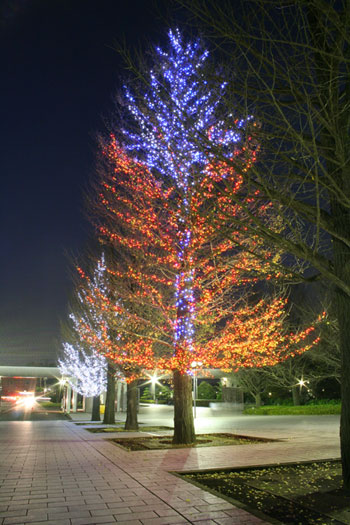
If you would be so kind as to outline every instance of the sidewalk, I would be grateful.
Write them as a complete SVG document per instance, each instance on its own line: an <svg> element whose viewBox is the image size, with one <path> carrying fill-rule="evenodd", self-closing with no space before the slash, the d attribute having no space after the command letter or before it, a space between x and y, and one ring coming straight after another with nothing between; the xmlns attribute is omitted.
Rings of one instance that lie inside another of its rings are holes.
<svg viewBox="0 0 350 525"><path fill-rule="evenodd" d="M226 430L231 427L249 430L249 434L286 439L280 442L224 447L154 451L127 452L107 441L104 435L91 434L73 422L56 421L44 422L0 422L0 525L29 524L73 525L96 524L159 525L187 523L202 525L248 525L268 523L229 503L180 479L168 472L211 468L232 467L301 460L339 457L338 430L338 418L331 416L326 420L311 420L309 424L305 420L276 420L270 423L265 417L258 422L241 416L235 419L219 416L206 419L199 417L196 421L196 427ZM157 421L157 413L144 411L139 420Z"/></svg>

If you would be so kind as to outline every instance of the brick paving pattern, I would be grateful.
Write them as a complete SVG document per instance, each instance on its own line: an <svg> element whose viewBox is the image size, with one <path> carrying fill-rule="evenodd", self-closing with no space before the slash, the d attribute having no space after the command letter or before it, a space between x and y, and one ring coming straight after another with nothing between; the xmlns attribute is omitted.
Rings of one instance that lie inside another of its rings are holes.
<svg viewBox="0 0 350 525"><path fill-rule="evenodd" d="M99 435L89 433L84 428L64 421L34 422L0 422L0 525L23 524L79 525L92 524L158 525L191 523L201 525L261 525L269 523L173 475L170 471L178 471L273 463L298 460L335 457L339 457L339 447L335 431L317 437L312 433L302 433L282 442L223 447L153 451L128 452L114 445ZM286 437L281 429L279 437Z"/></svg>

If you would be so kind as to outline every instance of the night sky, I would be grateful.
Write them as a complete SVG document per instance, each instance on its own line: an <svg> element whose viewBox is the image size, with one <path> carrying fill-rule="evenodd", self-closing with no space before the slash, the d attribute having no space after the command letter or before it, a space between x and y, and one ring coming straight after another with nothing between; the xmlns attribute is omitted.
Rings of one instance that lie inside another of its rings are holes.
<svg viewBox="0 0 350 525"><path fill-rule="evenodd" d="M125 38L128 47L149 41L155 44L164 41L168 26L162 17L165 12L162 2L107 0L0 0L0 99L1 153L0 157L1 189L0 223L1 234L0 335L0 365L55 365L57 345L60 339L59 322L67 315L67 304L72 287L70 257L82 252L92 229L84 214L84 192L94 171L96 133L105 130L102 117L108 117L113 110L113 96L126 75L122 61L114 48L116 42Z"/></svg>

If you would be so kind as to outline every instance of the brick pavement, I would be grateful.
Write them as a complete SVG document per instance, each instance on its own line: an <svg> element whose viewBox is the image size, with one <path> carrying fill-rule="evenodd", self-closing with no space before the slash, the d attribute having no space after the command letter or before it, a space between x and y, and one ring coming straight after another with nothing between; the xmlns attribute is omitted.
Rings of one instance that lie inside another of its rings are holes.
<svg viewBox="0 0 350 525"><path fill-rule="evenodd" d="M127 452L95 434L90 433L71 422L52 421L48 422L0 422L0 525L23 524L79 525L90 524L161 525L187 523L202 525L261 525L269 523L173 475L170 471L178 471L222 467L263 464L307 459L335 457L339 456L339 446L333 430L315 441L315 435L306 432L281 442L225 447L155 451Z"/></svg>

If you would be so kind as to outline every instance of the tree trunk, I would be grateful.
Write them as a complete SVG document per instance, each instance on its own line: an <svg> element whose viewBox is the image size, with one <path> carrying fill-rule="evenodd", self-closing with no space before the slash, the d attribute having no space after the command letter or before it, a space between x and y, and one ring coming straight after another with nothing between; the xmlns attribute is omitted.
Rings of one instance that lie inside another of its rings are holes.
<svg viewBox="0 0 350 525"><path fill-rule="evenodd" d="M108 361L107 374L107 390L105 408L103 423L106 424L115 424L115 369L113 365Z"/></svg>
<svg viewBox="0 0 350 525"><path fill-rule="evenodd" d="M298 386L292 386L292 391L293 405L296 406L300 406L301 402L300 397L300 387Z"/></svg>
<svg viewBox="0 0 350 525"><path fill-rule="evenodd" d="M138 398L138 392L137 385L139 381L135 380L127 384L127 415L125 425L125 430L138 430L137 412Z"/></svg>
<svg viewBox="0 0 350 525"><path fill-rule="evenodd" d="M92 412L91 421L99 421L101 420L100 415L100 395L93 397Z"/></svg>
<svg viewBox="0 0 350 525"><path fill-rule="evenodd" d="M334 291L334 301L339 328L339 332L341 356L341 399L342 403L341 410L340 435L340 441L343 481L344 490L350 493L350 322L350 297L341 289L336 287ZM333 238L334 269L343 282L350 284L350 248L338 239ZM337 203L333 203L332 209L334 221L337 227L338 232L347 236L350 222L350 211ZM346 173L347 177L348 182L350 173Z"/></svg>
<svg viewBox="0 0 350 525"><path fill-rule="evenodd" d="M173 444L193 444L195 441L195 435L193 414L192 407L192 378L185 374L181 374L179 371L175 370L173 374L174 390L174 429Z"/></svg>
<svg viewBox="0 0 350 525"><path fill-rule="evenodd" d="M253 394L255 401L255 405L257 408L261 407L261 394L259 393L255 394Z"/></svg>
<svg viewBox="0 0 350 525"><path fill-rule="evenodd" d="M339 289L335 290L335 302L339 327L341 358L341 410L340 433L341 457L342 462L343 482L344 489L350 493L350 322L350 298L343 292ZM350 258L347 263L350 264Z"/></svg>
<svg viewBox="0 0 350 525"><path fill-rule="evenodd" d="M341 455L343 476L344 489L350 493L350 325L349 321L350 317L350 298L338 289L336 292L336 302L338 317L340 336L340 346L342 355L341 376L341 411L340 434Z"/></svg>
<svg viewBox="0 0 350 525"><path fill-rule="evenodd" d="M350 174L348 158L349 144L348 121L350 112L344 103L338 105L341 99L339 95L343 88L343 79L338 67L343 62L333 59L330 65L327 51L331 50L332 43L327 31L324 30L324 20L318 16L319 11L315 8L307 11L312 35L315 41L315 48L323 51L314 55L316 68L314 68L319 85L318 96L321 100L320 106L322 119L326 122L332 121L331 132L327 124L323 127L320 137L327 169L332 181L330 185L339 188L340 199L336 193L330 192L329 197L331 214L330 219L336 235L332 236L333 256L331 263L334 267L336 276L344 283L350 286L350 247L340 239L349 239L350 210L348 206L342 204L342 194L348 200L350 196ZM343 489L350 493L350 322L350 296L335 285L334 292L334 301L339 328L339 332L341 356L341 402L340 442L343 480ZM332 86L331 97L329 86ZM336 129L337 141L334 131Z"/></svg>

